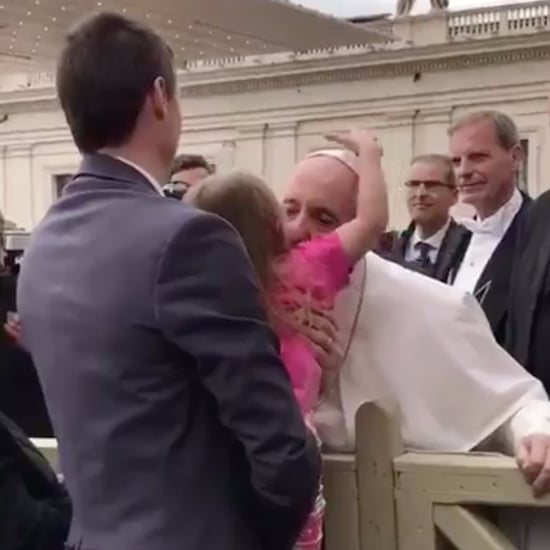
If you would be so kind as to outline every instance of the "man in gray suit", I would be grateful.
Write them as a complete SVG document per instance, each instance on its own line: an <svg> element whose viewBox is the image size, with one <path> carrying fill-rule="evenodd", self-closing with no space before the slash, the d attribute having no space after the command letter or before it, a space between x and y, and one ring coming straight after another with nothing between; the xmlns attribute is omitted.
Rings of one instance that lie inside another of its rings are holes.
<svg viewBox="0 0 550 550"><path fill-rule="evenodd" d="M287 376L278 356L278 345L266 322L249 262L235 232L224 221L163 197L160 182L167 182L178 141L181 123L176 82L169 49L154 32L116 14L97 14L69 33L57 66L57 92L75 142L85 157L77 175L35 230L21 270L18 295L24 342L34 357L59 443L61 465L74 506L74 521L69 543L87 550L281 550L291 548L309 512L318 487L320 459L316 443L305 428Z"/></svg>

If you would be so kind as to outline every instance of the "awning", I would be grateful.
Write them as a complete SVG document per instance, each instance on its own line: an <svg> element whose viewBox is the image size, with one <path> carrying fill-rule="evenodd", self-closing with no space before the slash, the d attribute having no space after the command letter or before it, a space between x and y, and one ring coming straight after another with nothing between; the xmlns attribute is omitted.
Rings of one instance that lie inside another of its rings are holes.
<svg viewBox="0 0 550 550"><path fill-rule="evenodd" d="M297 6L284 0L23 0L0 0L0 70L48 70L52 68L66 30L83 16L96 11L115 11L147 23L163 36L173 49L178 67L182 68L193 62L215 62L226 59L286 52L304 52L348 46L356 46L387 40L386 36L342 20Z"/></svg>

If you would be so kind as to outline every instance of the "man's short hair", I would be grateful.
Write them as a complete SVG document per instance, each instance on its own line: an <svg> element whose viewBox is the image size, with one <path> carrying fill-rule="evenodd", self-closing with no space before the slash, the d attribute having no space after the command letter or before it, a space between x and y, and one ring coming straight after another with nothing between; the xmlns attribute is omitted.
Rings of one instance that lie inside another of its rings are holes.
<svg viewBox="0 0 550 550"><path fill-rule="evenodd" d="M86 19L66 35L64 46L58 60L56 82L59 99L75 142L81 153L92 153L106 147L116 147L125 144L132 135L147 96L157 78L161 77L165 80L167 93L170 98L176 93L176 79L172 63L173 57L169 48L163 40L149 28L120 15L111 13L102 13Z"/></svg>
<svg viewBox="0 0 550 550"><path fill-rule="evenodd" d="M450 137L458 130L464 127L480 122L486 121L490 122L493 126L497 140L500 146L508 151L520 145L520 139L518 130L516 125L512 118L505 113L495 110L482 110L467 114L455 122L450 128L448 132Z"/></svg>
<svg viewBox="0 0 550 550"><path fill-rule="evenodd" d="M451 187L456 187L457 185L456 178L451 158L448 155L433 153L431 154L424 154L416 156L411 163L411 166L418 162L434 165L438 165L444 169L445 173L446 184Z"/></svg>
<svg viewBox="0 0 550 550"><path fill-rule="evenodd" d="M189 170L198 168L202 168L206 170L209 174L213 174L214 171L212 165L201 155L197 155L181 154L176 157L173 163L171 174L172 175L185 170Z"/></svg>

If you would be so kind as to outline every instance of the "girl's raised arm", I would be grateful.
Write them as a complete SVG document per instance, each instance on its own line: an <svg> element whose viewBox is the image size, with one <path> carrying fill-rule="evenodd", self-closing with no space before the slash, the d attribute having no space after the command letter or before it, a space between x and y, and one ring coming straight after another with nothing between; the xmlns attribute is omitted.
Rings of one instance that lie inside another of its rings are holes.
<svg viewBox="0 0 550 550"><path fill-rule="evenodd" d="M354 263L375 247L388 222L388 203L386 185L381 163L382 150L373 133L367 130L355 129L345 132L325 135L326 139L340 144L357 155L356 167L359 176L356 217L352 220L339 227L336 231L340 238L343 247L350 260Z"/></svg>

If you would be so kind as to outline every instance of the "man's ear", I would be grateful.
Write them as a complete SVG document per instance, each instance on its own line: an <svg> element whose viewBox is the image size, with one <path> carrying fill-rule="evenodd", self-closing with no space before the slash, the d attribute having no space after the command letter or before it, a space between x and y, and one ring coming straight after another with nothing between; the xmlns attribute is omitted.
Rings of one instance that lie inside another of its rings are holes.
<svg viewBox="0 0 550 550"><path fill-rule="evenodd" d="M522 148L521 145L517 144L512 148L510 152L512 160L514 170L519 171L521 165L524 159L524 153Z"/></svg>
<svg viewBox="0 0 550 550"><path fill-rule="evenodd" d="M165 79L161 77L157 77L154 82L151 97L151 101L154 113L157 119L162 120L168 116L168 105L169 101Z"/></svg>

